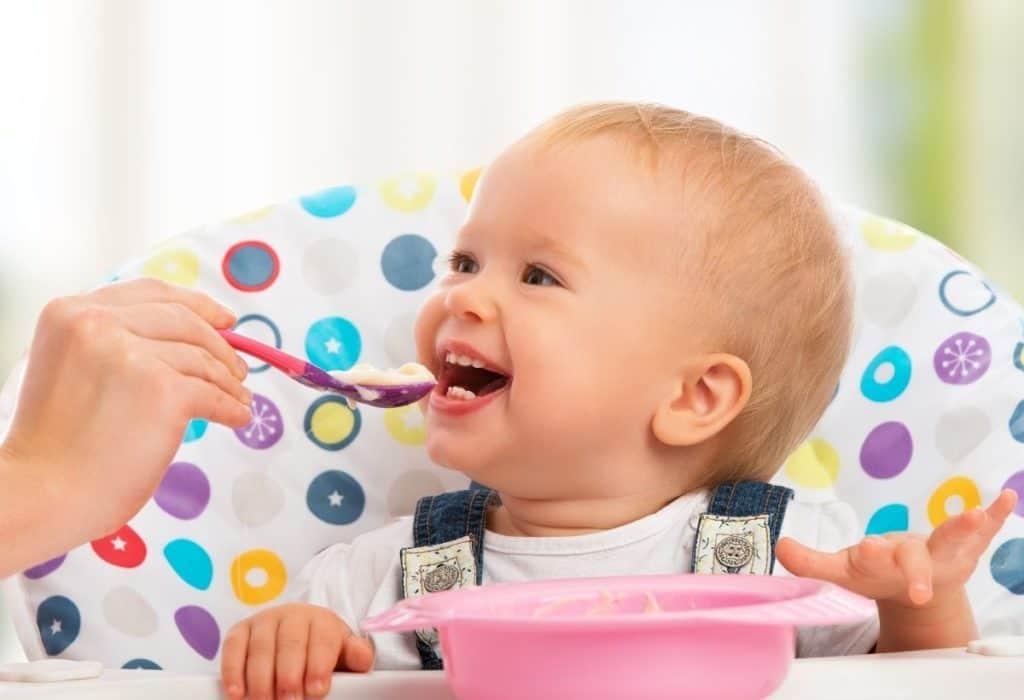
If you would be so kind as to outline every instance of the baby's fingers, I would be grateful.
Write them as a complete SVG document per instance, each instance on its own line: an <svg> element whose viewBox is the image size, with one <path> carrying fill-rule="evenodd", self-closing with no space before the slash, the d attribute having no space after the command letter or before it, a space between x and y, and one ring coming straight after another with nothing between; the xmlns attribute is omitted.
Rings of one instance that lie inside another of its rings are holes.
<svg viewBox="0 0 1024 700"><path fill-rule="evenodd" d="M298 700L304 695L304 673L306 665L307 649L310 633L310 619L304 615L289 615L282 618L277 633L275 679L278 698L292 698Z"/></svg>
<svg viewBox="0 0 1024 700"><path fill-rule="evenodd" d="M346 634L351 634L342 621L335 616L324 614L313 617L310 627L310 636L306 661L305 688L308 695L315 697L321 697L329 691L331 675L338 666Z"/></svg>
<svg viewBox="0 0 1024 700"><path fill-rule="evenodd" d="M1000 494L986 510L987 519L982 533L989 541L1000 530L1008 517L1016 508L1018 501L1018 497L1016 491L1009 489L1003 489Z"/></svg>
<svg viewBox="0 0 1024 700"><path fill-rule="evenodd" d="M895 562L902 572L907 584L907 595L911 602L918 605L922 605L928 602L932 596L932 563L927 544L924 540L909 538L901 541L897 546L894 554Z"/></svg>
<svg viewBox="0 0 1024 700"><path fill-rule="evenodd" d="M808 547L789 537L783 537L778 541L775 552L777 560L793 575L829 581L844 586L848 584L849 572L846 553L842 552L826 554Z"/></svg>
<svg viewBox="0 0 1024 700"><path fill-rule="evenodd" d="M245 695L245 685L244 674L248 643L250 633L248 621L243 621L234 626L226 636L221 655L221 668L223 685L227 696L233 700L237 700Z"/></svg>

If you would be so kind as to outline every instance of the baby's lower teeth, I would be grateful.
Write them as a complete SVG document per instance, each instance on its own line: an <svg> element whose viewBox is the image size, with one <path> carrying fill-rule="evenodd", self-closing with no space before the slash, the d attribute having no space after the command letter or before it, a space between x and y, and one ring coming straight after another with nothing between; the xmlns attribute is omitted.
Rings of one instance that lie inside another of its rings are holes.
<svg viewBox="0 0 1024 700"><path fill-rule="evenodd" d="M462 400L470 400L476 398L475 393L458 386L450 386L447 391L447 397Z"/></svg>

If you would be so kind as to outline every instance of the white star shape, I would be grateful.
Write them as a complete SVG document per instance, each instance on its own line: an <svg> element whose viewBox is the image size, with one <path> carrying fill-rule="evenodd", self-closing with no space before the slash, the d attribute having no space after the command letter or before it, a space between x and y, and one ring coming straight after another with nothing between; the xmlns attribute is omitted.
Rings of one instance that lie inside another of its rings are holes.
<svg viewBox="0 0 1024 700"><path fill-rule="evenodd" d="M330 507L340 507L342 503L343 497L337 490L333 490L327 497L330 503Z"/></svg>
<svg viewBox="0 0 1024 700"><path fill-rule="evenodd" d="M340 342L336 338L332 338L324 343L326 349L329 354L339 354L341 346Z"/></svg>
<svg viewBox="0 0 1024 700"><path fill-rule="evenodd" d="M52 635L56 635L62 631L62 622L58 619L54 619L49 627Z"/></svg>
<svg viewBox="0 0 1024 700"><path fill-rule="evenodd" d="M416 196L420 191L419 184L413 180L402 180L396 187L397 192L406 199L409 200Z"/></svg>
<svg viewBox="0 0 1024 700"><path fill-rule="evenodd" d="M111 541L111 542L115 550L120 551L125 551L126 549L127 542L118 536Z"/></svg>

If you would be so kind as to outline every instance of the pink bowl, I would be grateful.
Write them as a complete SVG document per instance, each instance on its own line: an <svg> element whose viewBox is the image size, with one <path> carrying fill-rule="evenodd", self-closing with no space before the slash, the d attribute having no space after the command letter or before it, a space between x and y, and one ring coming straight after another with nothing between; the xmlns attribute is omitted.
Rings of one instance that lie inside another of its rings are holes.
<svg viewBox="0 0 1024 700"><path fill-rule="evenodd" d="M447 679L459 700L488 700L702 698L736 699L765 697L781 683L795 654L795 626L854 622L876 614L874 603L833 585L815 580L774 576L684 575L574 579L473 587L403 600L390 610L363 623L365 631L401 631L437 627Z"/></svg>

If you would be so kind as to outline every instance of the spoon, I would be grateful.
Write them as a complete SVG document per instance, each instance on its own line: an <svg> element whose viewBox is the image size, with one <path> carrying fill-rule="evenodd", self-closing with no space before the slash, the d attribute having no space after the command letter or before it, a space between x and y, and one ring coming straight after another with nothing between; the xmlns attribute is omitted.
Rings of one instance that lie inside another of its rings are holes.
<svg viewBox="0 0 1024 700"><path fill-rule="evenodd" d="M413 377L409 383L390 384L375 384L368 382L347 382L308 362L253 339L228 330L219 330L220 333L233 348L254 357L283 372L292 379L313 389L340 394L350 400L385 408L402 406L415 402L430 392L437 383L433 380L425 380Z"/></svg>

